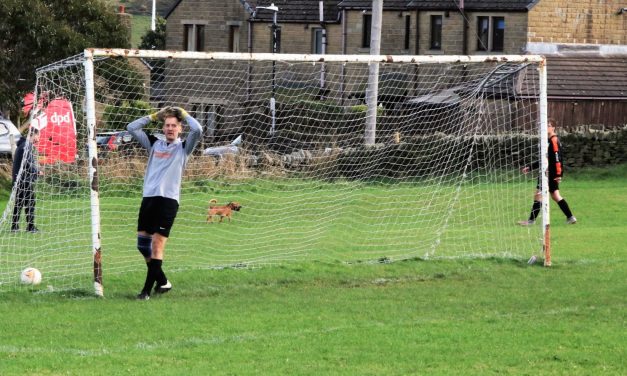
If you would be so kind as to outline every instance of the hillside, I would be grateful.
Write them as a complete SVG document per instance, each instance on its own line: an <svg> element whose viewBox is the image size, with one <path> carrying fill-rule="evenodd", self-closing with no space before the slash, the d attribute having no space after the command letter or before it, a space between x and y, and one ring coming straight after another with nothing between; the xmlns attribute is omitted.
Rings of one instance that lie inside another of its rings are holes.
<svg viewBox="0 0 627 376"><path fill-rule="evenodd" d="M105 0L117 9L119 5L124 5L127 13L135 15L151 15L152 9L152 0ZM157 15L164 16L167 12L178 0L156 0L157 11Z"/></svg>
<svg viewBox="0 0 627 376"><path fill-rule="evenodd" d="M152 9L152 0L103 0L116 10L122 5L125 7L125 12L133 15L132 23L131 47L137 48L142 38L149 29L150 28ZM171 8L178 0L157 0L156 3L158 16L164 17Z"/></svg>

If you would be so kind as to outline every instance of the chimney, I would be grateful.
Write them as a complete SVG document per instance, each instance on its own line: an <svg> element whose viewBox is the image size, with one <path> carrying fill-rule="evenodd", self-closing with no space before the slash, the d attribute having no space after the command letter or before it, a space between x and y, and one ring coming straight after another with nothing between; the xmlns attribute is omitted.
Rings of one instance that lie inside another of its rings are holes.
<svg viewBox="0 0 627 376"><path fill-rule="evenodd" d="M127 29L127 36L128 46L132 46L131 40L132 32L132 15L128 13L125 12L125 7L124 5L120 5L118 9L118 11L117 15L119 19L121 24Z"/></svg>

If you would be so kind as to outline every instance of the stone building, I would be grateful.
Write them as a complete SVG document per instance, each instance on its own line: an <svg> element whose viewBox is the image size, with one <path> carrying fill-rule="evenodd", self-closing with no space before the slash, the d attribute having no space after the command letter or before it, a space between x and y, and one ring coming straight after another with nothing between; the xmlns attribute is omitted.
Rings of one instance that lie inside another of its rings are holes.
<svg viewBox="0 0 627 376"><path fill-rule="evenodd" d="M490 55L539 53L547 56L549 71L549 108L560 122L574 127L583 124L625 125L627 117L627 62L627 10L624 3L618 0L592 2L585 0L471 0L463 1L383 0L381 55ZM264 53L273 51L273 34L277 37L276 52L307 54L370 54L371 0L207 0L180 0L166 13L167 25L166 49L172 50L216 52L220 51ZM224 110L226 103L235 100L232 94L222 96L210 88L198 91L214 93L211 98L200 98L182 93L177 94L176 101L202 113L210 113L204 121L209 123ZM616 77L610 81L581 80L575 77L587 75L585 65L592 60L597 61L589 68L602 76ZM342 99L359 96L364 84L360 83L342 90ZM276 31L273 27L274 11L268 8L274 5L278 8ZM577 60L584 69L574 74L571 68L577 66ZM571 90L564 90L564 86L572 85ZM170 85L168 92L172 93L174 86Z"/></svg>
<svg viewBox="0 0 627 376"><path fill-rule="evenodd" d="M490 53L505 54L518 54L530 52L555 53L565 49L607 52L625 50L627 42L627 10L624 3L618 0L592 2L585 0L473 0L460 1L384 0L382 30L381 53L394 55L449 54L461 55ZM167 49L179 50L225 51L236 52L271 52L273 10L263 9L273 4L278 8L277 17L280 33L282 53L320 53L320 29L325 28L327 35L327 54L368 54L372 0L235 0L223 1L179 0L167 14ZM320 3L323 3L323 16L320 22Z"/></svg>

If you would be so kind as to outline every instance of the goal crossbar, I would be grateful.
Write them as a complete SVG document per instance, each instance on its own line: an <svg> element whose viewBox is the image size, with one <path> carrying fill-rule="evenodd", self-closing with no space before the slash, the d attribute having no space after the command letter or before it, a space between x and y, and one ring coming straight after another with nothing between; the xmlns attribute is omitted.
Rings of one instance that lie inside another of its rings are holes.
<svg viewBox="0 0 627 376"><path fill-rule="evenodd" d="M429 63L440 63L444 64L453 63L510 62L515 63L531 62L536 63L545 63L545 58L541 55L341 55L327 54L323 55L315 54L288 54L254 53L204 52L119 49L97 49L93 48L84 50L85 58L98 57L154 58L159 59L181 59L224 60L276 61L324 63L322 62L369 63L414 63L418 64Z"/></svg>

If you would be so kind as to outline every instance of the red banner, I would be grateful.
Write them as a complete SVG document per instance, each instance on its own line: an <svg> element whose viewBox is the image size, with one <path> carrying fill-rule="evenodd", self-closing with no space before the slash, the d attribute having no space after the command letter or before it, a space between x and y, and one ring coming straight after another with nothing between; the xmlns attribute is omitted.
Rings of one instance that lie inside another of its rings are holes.
<svg viewBox="0 0 627 376"><path fill-rule="evenodd" d="M77 149L76 144L76 131L74 114L71 102L62 98L56 98L49 102L47 106L33 120L32 126L40 130L40 139L37 147L39 154L39 162L43 164L54 163L58 161L70 163L75 161Z"/></svg>

